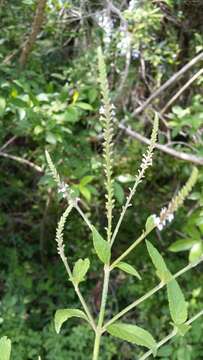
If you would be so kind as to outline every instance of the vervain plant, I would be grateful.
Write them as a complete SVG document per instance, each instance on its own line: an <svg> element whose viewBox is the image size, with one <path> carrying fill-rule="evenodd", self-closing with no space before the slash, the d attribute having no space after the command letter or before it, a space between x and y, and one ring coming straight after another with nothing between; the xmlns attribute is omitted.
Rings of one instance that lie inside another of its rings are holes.
<svg viewBox="0 0 203 360"><path fill-rule="evenodd" d="M58 189L67 200L68 206L58 222L56 233L57 250L66 269L69 278L81 303L83 309L67 308L57 310L55 314L55 329L58 334L64 322L71 317L78 317L84 319L95 333L92 360L99 360L101 338L105 333L140 346L146 347L148 351L139 360L147 359L152 354L156 357L157 349L178 334L183 335L189 330L191 323L203 314L203 310L188 320L187 306L184 295L177 281L178 277L203 261L203 255L173 275L171 273L159 251L148 240L144 241L160 282L153 288L108 320L105 319L105 313L108 293L110 274L117 268L141 280L141 276L138 271L124 260L130 252L144 240L156 228L162 230L166 223L172 221L175 213L183 203L197 180L198 170L194 168L189 179L178 194L174 196L166 208L162 209L159 216L152 214L147 220L144 229L139 237L116 259L112 260L112 249L124 217L138 186L143 179L146 171L152 164L152 159L158 132L158 117L156 113L155 116L150 144L142 159L140 167L133 186L129 191L125 204L122 208L118 221L114 229L112 223L114 204L113 165L113 135L115 120L115 111L110 99L105 63L100 47L98 53L99 80L102 98L102 105L100 109L100 120L103 126L103 151L106 197L106 216L107 220L106 233L106 239L102 237L98 230L92 225L80 206L80 199L75 196L73 191L61 179L47 151L46 156L50 171L57 185ZM91 311L82 294L79 285L84 280L90 266L89 258L80 259L71 267L65 253L65 247L63 239L63 233L66 220L73 209L76 209L92 233L93 243L96 254L103 265L103 287L99 314L97 320L93 318ZM156 341L150 332L136 325L118 321L131 310L165 286L166 286L170 313L173 324L173 331L161 341Z"/></svg>

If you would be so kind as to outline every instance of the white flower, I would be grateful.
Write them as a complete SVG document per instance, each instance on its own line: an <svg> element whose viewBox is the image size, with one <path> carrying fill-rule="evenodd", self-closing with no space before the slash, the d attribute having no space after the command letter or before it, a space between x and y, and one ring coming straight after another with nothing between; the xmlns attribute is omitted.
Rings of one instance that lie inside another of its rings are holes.
<svg viewBox="0 0 203 360"><path fill-rule="evenodd" d="M114 104L112 104L111 107L111 114L113 118L116 114L115 109L116 109Z"/></svg>
<svg viewBox="0 0 203 360"><path fill-rule="evenodd" d="M101 106L99 110L99 112L102 116L103 114L104 116L105 112L104 106Z"/></svg>
<svg viewBox="0 0 203 360"><path fill-rule="evenodd" d="M159 217L154 214L153 217L154 223L156 226L160 231L163 230L164 227L166 222L164 221L161 222L161 221L160 217Z"/></svg>
<svg viewBox="0 0 203 360"><path fill-rule="evenodd" d="M174 218L174 215L173 214L169 214L167 218L167 219L170 223Z"/></svg>
<svg viewBox="0 0 203 360"><path fill-rule="evenodd" d="M67 194L68 186L68 185L63 182L62 181L58 190L58 193L62 193L63 194L63 198L65 198Z"/></svg>

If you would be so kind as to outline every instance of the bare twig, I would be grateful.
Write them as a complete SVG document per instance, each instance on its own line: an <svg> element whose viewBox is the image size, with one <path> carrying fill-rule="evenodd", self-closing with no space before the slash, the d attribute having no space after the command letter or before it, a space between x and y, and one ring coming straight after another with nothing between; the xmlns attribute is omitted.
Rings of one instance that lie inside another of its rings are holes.
<svg viewBox="0 0 203 360"><path fill-rule="evenodd" d="M203 59L203 52L202 52L196 56L189 62L185 65L169 79L159 88L151 94L151 95L141 106L134 110L133 115L137 115L141 113L142 111L146 109L149 104L163 92L169 87L173 84L187 71L199 61Z"/></svg>
<svg viewBox="0 0 203 360"><path fill-rule="evenodd" d="M183 152L177 151L168 147L169 146L159 144L155 144L155 147L160 150L172 156L180 159L186 161L191 162L198 165L203 165L203 157L199 157L192 154L188 154ZM138 133L130 128L131 127L126 127L125 125L121 123L119 126L119 128L123 130L127 135L139 141L148 145L149 145L150 141L150 140L143 136Z"/></svg>
<svg viewBox="0 0 203 360"><path fill-rule="evenodd" d="M188 82L186 82L186 84L182 87L181 88L168 102L161 111L161 114L164 114L166 111L177 99L191 84L194 81L200 76L203 74L203 68L201 69L194 75L190 78Z"/></svg>
<svg viewBox="0 0 203 360"><path fill-rule="evenodd" d="M18 137L16 136L14 136L8 140L0 149L0 153L1 152L9 145Z"/></svg>
<svg viewBox="0 0 203 360"><path fill-rule="evenodd" d="M7 153L5 153L1 151L0 152L0 156L14 160L22 164L27 165L32 168L36 171L41 174L43 173L43 169L39 166L28 160L17 156L11 155Z"/></svg>

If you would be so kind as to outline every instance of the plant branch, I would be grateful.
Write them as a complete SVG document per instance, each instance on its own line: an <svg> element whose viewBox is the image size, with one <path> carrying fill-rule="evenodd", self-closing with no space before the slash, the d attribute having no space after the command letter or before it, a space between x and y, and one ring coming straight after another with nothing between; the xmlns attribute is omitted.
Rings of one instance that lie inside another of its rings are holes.
<svg viewBox="0 0 203 360"><path fill-rule="evenodd" d="M177 331L175 328L173 331L159 342L157 344L157 349L159 348L167 342L172 338L177 335ZM199 312L187 321L186 324L189 325L195 321L197 319L202 316L203 316L203 310L202 310ZM144 360L148 358L152 353L152 351L150 350L146 352L139 360Z"/></svg>
<svg viewBox="0 0 203 360"><path fill-rule="evenodd" d="M155 118L151 138L148 142L149 147L148 148L147 152L143 156L143 157L140 168L137 175L132 189L130 189L130 192L126 200L126 202L122 209L120 216L112 236L111 243L112 246L114 242L124 217L127 210L131 205L131 201L136 191L137 187L140 183L141 182L148 167L152 165L152 159L153 153L157 138L158 128L158 119L156 114ZM121 123L120 126L124 126Z"/></svg>
<svg viewBox="0 0 203 360"><path fill-rule="evenodd" d="M70 203L70 204L65 211L61 217L58 224L56 235L56 240L58 245L57 248L59 254L64 265L70 280L72 283L76 293L80 301L87 316L88 320L95 332L96 330L96 326L93 318L88 307L84 298L80 291L80 290L77 284L75 284L73 277L72 272L68 263L68 261L65 255L64 249L63 238L63 233L65 222L70 213L74 207L74 203Z"/></svg>
<svg viewBox="0 0 203 360"><path fill-rule="evenodd" d="M149 291L144 295L136 300L131 304L129 305L116 315L105 324L103 328L103 332L105 332L107 327L123 316L128 312L150 297L166 285L166 283L160 282L160 283ZM200 264L202 261L203 263L203 256L199 258L198 261L189 264L182 269L175 273L172 278L175 279L177 278L186 272Z"/></svg>
<svg viewBox="0 0 203 360"><path fill-rule="evenodd" d="M22 164L27 165L36 171L41 174L43 173L43 169L39 166L28 160L17 156L11 155L7 153L0 151L0 156L14 160Z"/></svg>
<svg viewBox="0 0 203 360"><path fill-rule="evenodd" d="M183 152L177 151L168 147L167 145L163 145L156 143L155 145L155 149L156 148L167 154L182 160L193 163L199 165L203 165L203 157L199 157L192 154L185 153ZM148 145L149 145L150 141L150 140L143 136L138 133L130 128L131 127L126 127L125 125L121 123L119 126L119 128L123 130L127 135L139 141Z"/></svg>
<svg viewBox="0 0 203 360"><path fill-rule="evenodd" d="M122 260L138 245L141 241L145 239L145 238L154 228L147 232L145 230L141 235L141 236L136 239L132 244L132 245L127 248L127 250L126 250L112 263L110 269L111 267L111 270Z"/></svg>
<svg viewBox="0 0 203 360"><path fill-rule="evenodd" d="M156 90L152 93L152 94L141 106L134 110L133 114L134 116L139 114L148 107L149 104L155 99L163 92L169 87L177 81L181 76L198 62L203 59L203 52L202 52L196 56L189 62L185 65L177 72L162 85Z"/></svg>
<svg viewBox="0 0 203 360"><path fill-rule="evenodd" d="M177 99L197 78L203 74L203 68L202 68L189 79L190 80L186 82L184 86L182 86L180 90L170 99L161 111L161 115L163 115L166 111Z"/></svg>

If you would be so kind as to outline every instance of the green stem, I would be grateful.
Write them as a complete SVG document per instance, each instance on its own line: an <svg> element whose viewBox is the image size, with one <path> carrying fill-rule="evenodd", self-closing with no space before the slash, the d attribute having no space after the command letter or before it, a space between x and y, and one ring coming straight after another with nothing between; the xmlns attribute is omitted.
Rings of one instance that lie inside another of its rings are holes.
<svg viewBox="0 0 203 360"><path fill-rule="evenodd" d="M108 290L109 283L110 269L109 265L105 265L104 268L104 279L102 295L100 310L97 328L96 331L94 346L93 355L92 360L98 360L100 347L101 338L102 334L102 330L104 318L105 311L107 298Z"/></svg>
<svg viewBox="0 0 203 360"><path fill-rule="evenodd" d="M80 207L77 203L76 203L74 207L75 207L75 208L81 216L91 231L92 231L92 226L90 222Z"/></svg>
<svg viewBox="0 0 203 360"><path fill-rule="evenodd" d="M149 291L144 295L136 300L125 308L120 312L117 314L105 324L102 330L102 333L106 331L106 328L124 315L128 312L147 299L166 285L166 283L160 282L160 284L159 284ZM203 256L196 261L196 262L188 264L188 265L173 275L173 277L174 279L179 277L180 276L184 273L195 267L200 263L203 261Z"/></svg>
<svg viewBox="0 0 203 360"><path fill-rule="evenodd" d="M62 247L60 250L60 256L66 269L68 276L74 287L76 293L87 316L89 322L94 331L96 332L96 325L94 320L92 316L84 298L80 291L79 287L75 284L73 279L72 272L69 265L63 249Z"/></svg>
<svg viewBox="0 0 203 360"><path fill-rule="evenodd" d="M157 349L159 348L167 342L172 338L177 335L177 330L174 329L172 332L159 342L157 344ZM203 310L202 310L186 322L187 325L189 325L193 322L198 318L201 316L203 316ZM139 360L144 360L148 358L153 352L150 350L146 352Z"/></svg>
<svg viewBox="0 0 203 360"><path fill-rule="evenodd" d="M111 265L111 270L122 260L139 244L154 228L149 231L147 233L146 231L142 233L142 235L128 248L127 249L124 253L119 256Z"/></svg>

